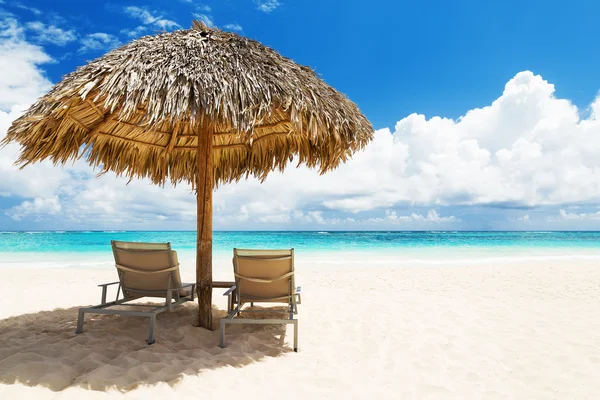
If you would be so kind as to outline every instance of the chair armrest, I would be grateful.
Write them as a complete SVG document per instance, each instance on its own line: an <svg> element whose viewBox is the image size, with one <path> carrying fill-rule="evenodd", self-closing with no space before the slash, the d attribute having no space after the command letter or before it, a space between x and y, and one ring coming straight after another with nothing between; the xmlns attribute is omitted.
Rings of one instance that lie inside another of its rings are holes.
<svg viewBox="0 0 600 400"><path fill-rule="evenodd" d="M236 285L232 285L228 290L224 292L223 296L228 296L228 304L227 309L228 315L233 310L235 302L236 302L236 294L235 289L236 291Z"/></svg>
<svg viewBox="0 0 600 400"><path fill-rule="evenodd" d="M119 280L115 282L106 283L98 285L98 287L102 287L101 304L106 304L107 287L111 285L118 284L120 284ZM118 300L119 292L120 288L118 291L117 289L117 298Z"/></svg>
<svg viewBox="0 0 600 400"><path fill-rule="evenodd" d="M232 286L232 285L236 285L234 281L213 281L212 283L212 287L215 288L224 288L226 289Z"/></svg>
<svg viewBox="0 0 600 400"><path fill-rule="evenodd" d="M233 285L233 286L229 288L226 292L223 293L224 296L230 295L236 288L236 285Z"/></svg>
<svg viewBox="0 0 600 400"><path fill-rule="evenodd" d="M115 282L106 283L102 284L99 284L98 287L106 287L110 285L118 284L121 282L117 281Z"/></svg>

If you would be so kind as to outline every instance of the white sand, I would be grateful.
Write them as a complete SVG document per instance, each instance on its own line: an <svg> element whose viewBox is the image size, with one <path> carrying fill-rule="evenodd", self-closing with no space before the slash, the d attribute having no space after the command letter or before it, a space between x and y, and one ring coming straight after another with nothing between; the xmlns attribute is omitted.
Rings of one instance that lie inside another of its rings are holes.
<svg viewBox="0 0 600 400"><path fill-rule="evenodd" d="M336 266L298 263L297 282L303 286L303 303L300 307L300 352L294 354L289 347L291 326L283 339L281 327L231 327L228 336L228 349L218 349L218 333L193 328L194 306L159 315L156 345L145 346L146 320L107 316L88 316L83 334L75 336L76 306L96 303L101 295L96 283L116 280L113 269L0 269L0 399L70 399L118 397L135 398L215 398L276 399L290 398L453 399L593 399L600 393L600 266L597 262L557 260L507 264L433 265ZM215 278L229 279L230 272L220 267ZM219 291L214 291L219 308L225 307ZM193 270L184 269L184 278L193 278Z"/></svg>

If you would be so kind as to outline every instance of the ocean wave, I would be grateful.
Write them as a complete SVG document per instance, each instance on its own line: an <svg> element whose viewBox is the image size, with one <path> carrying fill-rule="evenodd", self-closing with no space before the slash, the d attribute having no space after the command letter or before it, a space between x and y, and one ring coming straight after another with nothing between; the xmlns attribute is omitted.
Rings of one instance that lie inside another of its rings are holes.
<svg viewBox="0 0 600 400"><path fill-rule="evenodd" d="M105 231L101 231L104 233L124 233L127 231L121 230L109 230Z"/></svg>
<svg viewBox="0 0 600 400"><path fill-rule="evenodd" d="M319 232L316 233L318 234L330 234L330 232L323 231L319 231Z"/></svg>
<svg viewBox="0 0 600 400"><path fill-rule="evenodd" d="M10 231L0 231L0 234L17 234L20 232Z"/></svg>

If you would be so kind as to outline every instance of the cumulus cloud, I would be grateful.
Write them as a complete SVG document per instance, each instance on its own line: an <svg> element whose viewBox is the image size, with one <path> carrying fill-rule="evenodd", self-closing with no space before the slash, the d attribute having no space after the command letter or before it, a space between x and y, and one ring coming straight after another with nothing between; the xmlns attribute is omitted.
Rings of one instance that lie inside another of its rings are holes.
<svg viewBox="0 0 600 400"><path fill-rule="evenodd" d="M162 30L167 30L178 29L182 27L176 22L165 18L161 15L158 15L144 8L135 6L128 6L124 8L125 13L134 18L141 20L144 24L148 25L152 25Z"/></svg>
<svg viewBox="0 0 600 400"><path fill-rule="evenodd" d="M595 203L600 202L600 162L597 157L600 146L600 122L597 118L600 100L595 100L591 106L592 113L585 119L570 101L554 97L554 86L531 72L526 71L518 74L507 83L503 94L489 106L468 111L464 116L456 120L439 117L427 119L423 115L412 114L397 123L393 132L387 129L376 131L374 142L351 162L321 179L325 186L336 185L337 196L323 202L327 208L354 212L389 207L400 204L419 205L506 205L527 206L556 205L582 202Z"/></svg>
<svg viewBox="0 0 600 400"><path fill-rule="evenodd" d="M44 217L58 214L61 210L61 205L57 196L49 198L36 197L33 201L25 201L19 205L12 208L5 213L14 220L19 221L25 217L33 216L38 220L43 219Z"/></svg>
<svg viewBox="0 0 600 400"><path fill-rule="evenodd" d="M53 61L51 57L40 47L26 41L23 27L11 16L0 20L0 72L0 110L9 110L18 105L26 105L37 98L42 92L50 88L51 84L39 66ZM6 120L7 116L3 114L2 120Z"/></svg>
<svg viewBox="0 0 600 400"><path fill-rule="evenodd" d="M115 48L121 45L120 40L114 35L102 32L98 32L87 35L81 39L81 46L78 53L84 53L102 51L110 50Z"/></svg>
<svg viewBox="0 0 600 400"><path fill-rule="evenodd" d="M46 43L63 46L76 40L77 36L73 30L65 30L52 24L48 25L38 21L26 23L26 27L29 31L34 32L33 40L42 43Z"/></svg>
<svg viewBox="0 0 600 400"><path fill-rule="evenodd" d="M41 64L52 62L52 58L40 47L27 42L24 36L24 29L17 20L9 17L0 21L0 88L0 141L4 136L12 121L22 114L25 109L42 94L51 88L51 83L40 68ZM62 180L68 179L69 175L62 170L55 167L49 162L39 163L23 170L18 170L13 164L18 157L19 145L12 144L0 149L0 197L16 196L30 199L41 198L38 203L45 198L54 198L57 185Z"/></svg>
<svg viewBox="0 0 600 400"><path fill-rule="evenodd" d="M266 13L269 13L273 11L278 8L282 4L277 0L254 0L254 2L258 10L262 11Z"/></svg>
<svg viewBox="0 0 600 400"><path fill-rule="evenodd" d="M559 209L559 216L549 216L547 221L591 221L600 220L600 211L595 213L572 213L568 212L563 209Z"/></svg>

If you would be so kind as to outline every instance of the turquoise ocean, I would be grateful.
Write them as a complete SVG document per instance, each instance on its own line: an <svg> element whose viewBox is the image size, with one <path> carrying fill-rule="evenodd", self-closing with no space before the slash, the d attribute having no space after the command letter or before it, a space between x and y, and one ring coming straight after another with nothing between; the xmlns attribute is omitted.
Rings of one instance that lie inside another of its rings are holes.
<svg viewBox="0 0 600 400"><path fill-rule="evenodd" d="M573 257L600 258L600 232L549 231L481 232L449 231L393 231L371 232L309 231L254 231L216 231L213 235L213 251L215 258L230 259L233 248L294 248L297 258L308 260L342 260L346 262L366 259L383 262L434 260L455 260L488 258ZM109 264L112 257L110 240L154 242L168 242L186 259L194 258L196 233L185 231L43 231L39 232L0 232L0 266L71 266L84 265L88 266ZM70 260L66 265L63 260Z"/></svg>

